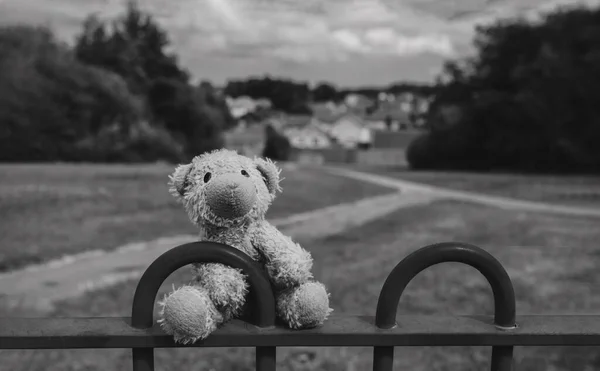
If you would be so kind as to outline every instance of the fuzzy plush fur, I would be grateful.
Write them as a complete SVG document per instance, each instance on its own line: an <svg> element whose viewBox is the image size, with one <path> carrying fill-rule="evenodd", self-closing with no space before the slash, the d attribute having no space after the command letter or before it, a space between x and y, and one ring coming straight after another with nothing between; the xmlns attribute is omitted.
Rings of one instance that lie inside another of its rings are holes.
<svg viewBox="0 0 600 371"><path fill-rule="evenodd" d="M308 252L265 220L265 214L280 188L280 171L273 162L259 158L251 159L228 150L218 150L195 157L190 164L178 166L171 176L170 191L183 205L193 223L199 227L201 240L224 243L242 251L263 265L270 278L276 299L276 308L279 319L292 329L310 328L321 325L333 310L329 308L329 296L323 284L315 281L312 274L312 257ZM165 331L174 336L175 341L186 344L205 338L223 323L244 313L248 286L245 275L239 270L218 263L194 264L194 279L189 284L170 292L160 303L162 307L159 322Z"/></svg>

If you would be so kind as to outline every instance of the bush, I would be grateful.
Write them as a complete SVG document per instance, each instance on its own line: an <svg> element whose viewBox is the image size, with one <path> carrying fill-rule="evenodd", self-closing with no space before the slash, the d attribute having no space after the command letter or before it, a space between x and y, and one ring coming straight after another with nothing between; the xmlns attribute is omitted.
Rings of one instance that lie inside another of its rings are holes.
<svg viewBox="0 0 600 371"><path fill-rule="evenodd" d="M422 134L413 140L409 145L406 151L406 159L411 169L418 170L433 169L435 166L435 158L434 154L433 141L430 134Z"/></svg>
<svg viewBox="0 0 600 371"><path fill-rule="evenodd" d="M131 162L164 161L172 163L180 163L186 161L183 145L174 138L166 129L149 125L147 122L141 121L130 127L127 133L121 133L118 126L101 130L97 135L86 138L76 144L81 161L100 162Z"/></svg>
<svg viewBox="0 0 600 371"><path fill-rule="evenodd" d="M158 127L154 127L145 122L140 122L135 128L127 145L124 152L128 156L123 160L136 161L164 161L172 163L181 163L187 160L184 149L184 145L176 140L166 129Z"/></svg>
<svg viewBox="0 0 600 371"><path fill-rule="evenodd" d="M266 141L265 146L263 150L263 157L270 159L274 161L285 161L289 160L290 155L291 151L291 145L288 139L283 135L277 132L272 126L268 125L266 128Z"/></svg>
<svg viewBox="0 0 600 371"><path fill-rule="evenodd" d="M460 130L453 128L452 130L436 133L431 133L423 134L413 140L407 148L406 157L411 169L418 170L453 170L474 171L489 170L489 161L485 151L472 140L465 133Z"/></svg>

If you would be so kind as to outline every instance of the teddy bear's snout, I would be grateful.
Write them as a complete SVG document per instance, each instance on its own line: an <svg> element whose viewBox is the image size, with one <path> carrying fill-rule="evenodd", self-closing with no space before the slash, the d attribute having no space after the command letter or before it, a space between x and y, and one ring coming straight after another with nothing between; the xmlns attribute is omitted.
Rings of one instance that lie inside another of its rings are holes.
<svg viewBox="0 0 600 371"><path fill-rule="evenodd" d="M214 215L228 219L234 219L247 215L252 209L256 200L256 190L252 181L241 174L223 174L211 180L206 187L207 205Z"/></svg>
<svg viewBox="0 0 600 371"><path fill-rule="evenodd" d="M226 183L226 187L228 187L230 189L235 189L239 187L239 184L237 182L233 181L228 181L230 182Z"/></svg>

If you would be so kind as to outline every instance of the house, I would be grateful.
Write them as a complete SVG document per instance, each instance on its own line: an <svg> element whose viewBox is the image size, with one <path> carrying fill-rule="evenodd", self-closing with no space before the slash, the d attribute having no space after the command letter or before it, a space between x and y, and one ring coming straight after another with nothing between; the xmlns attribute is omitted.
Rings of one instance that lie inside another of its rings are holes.
<svg viewBox="0 0 600 371"><path fill-rule="evenodd" d="M289 140L292 147L302 149L317 149L330 147L332 142L330 137L324 128L322 123L319 122L312 117L307 115L289 115L283 124L280 130Z"/></svg>
<svg viewBox="0 0 600 371"><path fill-rule="evenodd" d="M388 130L395 131L408 128L410 125L410 117L409 113L405 111L403 105L393 102L381 102L375 111L365 116L365 121L368 127L374 130Z"/></svg>
<svg viewBox="0 0 600 371"><path fill-rule="evenodd" d="M344 104L340 104L330 101L326 103L326 106L329 110L335 114L342 114L347 112L348 111L348 107Z"/></svg>
<svg viewBox="0 0 600 371"><path fill-rule="evenodd" d="M266 117L263 121L264 124L269 125L275 129L276 131L281 133L283 128L284 127L286 122L287 116L285 113L277 111L271 111Z"/></svg>
<svg viewBox="0 0 600 371"><path fill-rule="evenodd" d="M418 96L415 100L413 110L416 116L422 117L426 115L429 111L434 98L433 96Z"/></svg>
<svg viewBox="0 0 600 371"><path fill-rule="evenodd" d="M415 94L411 92L403 92L397 96L397 100L403 102L412 103L415 99Z"/></svg>
<svg viewBox="0 0 600 371"><path fill-rule="evenodd" d="M329 133L332 127L332 123L322 122L315 117L308 116L290 115L282 126L281 132L289 139L292 147L290 160L302 163L310 163L314 164L331 163L348 163L350 153L333 138Z"/></svg>
<svg viewBox="0 0 600 371"><path fill-rule="evenodd" d="M226 97L226 102L232 116L237 119L242 117L255 110L256 109L256 105L255 101L251 98L247 96L241 96L237 98Z"/></svg>
<svg viewBox="0 0 600 371"><path fill-rule="evenodd" d="M345 97L344 102L348 107L354 107L365 106L369 105L373 103L368 97L361 94L356 94L350 93L352 94L349 94Z"/></svg>
<svg viewBox="0 0 600 371"><path fill-rule="evenodd" d="M409 92L405 92L396 96L396 100L395 101L399 108L406 113L411 113L415 104L416 97L414 93Z"/></svg>
<svg viewBox="0 0 600 371"><path fill-rule="evenodd" d="M422 99L418 99L416 103L416 113L419 114L425 114L428 112L431 102L430 100L425 98L420 98Z"/></svg>
<svg viewBox="0 0 600 371"><path fill-rule="evenodd" d="M272 108L272 104L270 100L266 98L259 98L254 101L255 105L255 108L260 109L268 109Z"/></svg>
<svg viewBox="0 0 600 371"><path fill-rule="evenodd" d="M375 102L369 98L363 95L359 94L349 94L344 98L344 103L348 109L348 112L351 112L360 115L364 114L371 108L375 105Z"/></svg>
<svg viewBox="0 0 600 371"><path fill-rule="evenodd" d="M329 135L335 139L337 143L347 148L353 148L357 147L359 143L371 143L371 130L360 116L351 113L347 113L339 117L330 124L330 128L328 131Z"/></svg>
<svg viewBox="0 0 600 371"><path fill-rule="evenodd" d="M236 98L226 97L226 102L229 109L231 113L234 118L238 119L254 112L258 110L269 110L272 106L271 101L265 98L253 99L247 96L241 96Z"/></svg>
<svg viewBox="0 0 600 371"><path fill-rule="evenodd" d="M318 120L325 122L337 116L337 114L334 109L330 106L324 103L316 103L309 106L313 114L312 116Z"/></svg>
<svg viewBox="0 0 600 371"><path fill-rule="evenodd" d="M317 109L319 108L313 110L313 123L326 133L331 136L331 131L335 123L341 118L349 114L343 110Z"/></svg>
<svg viewBox="0 0 600 371"><path fill-rule="evenodd" d="M316 103L311 105L311 109L313 113L313 117L321 122L326 123L333 123L337 119L344 114L348 112L348 108L343 104L338 105L333 102L329 102L325 103Z"/></svg>

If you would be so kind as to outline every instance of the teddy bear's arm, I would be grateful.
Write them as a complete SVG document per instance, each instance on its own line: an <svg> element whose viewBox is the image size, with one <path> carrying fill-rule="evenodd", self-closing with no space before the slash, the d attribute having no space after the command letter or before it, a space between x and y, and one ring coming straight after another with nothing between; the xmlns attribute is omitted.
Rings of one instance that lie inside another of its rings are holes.
<svg viewBox="0 0 600 371"><path fill-rule="evenodd" d="M255 229L251 235L252 244L264 259L265 266L272 283L277 290L283 290L300 285L312 279L312 258L309 252L293 241L290 237L286 236L268 222L264 221Z"/></svg>

